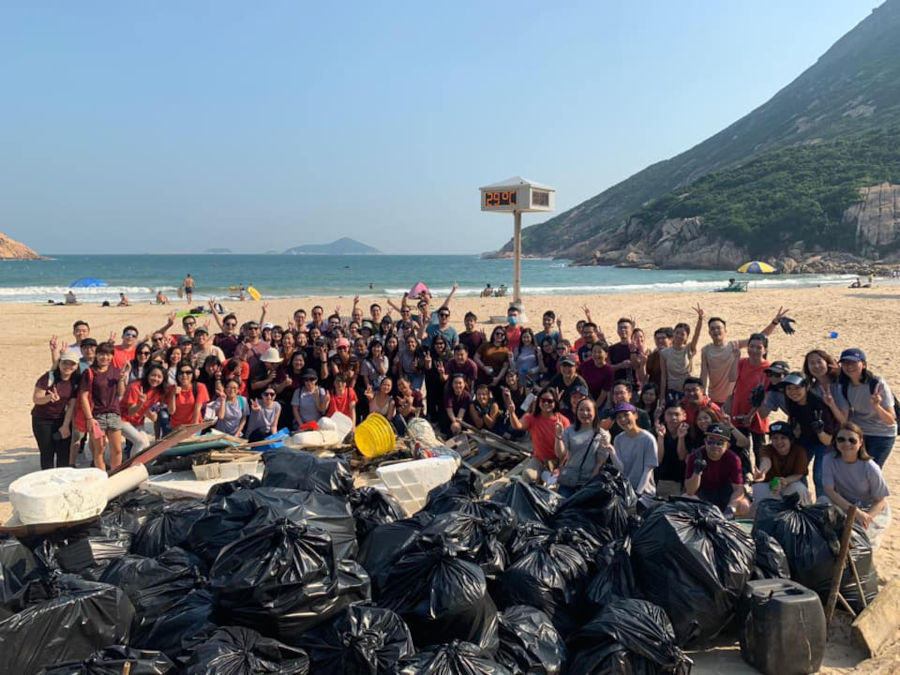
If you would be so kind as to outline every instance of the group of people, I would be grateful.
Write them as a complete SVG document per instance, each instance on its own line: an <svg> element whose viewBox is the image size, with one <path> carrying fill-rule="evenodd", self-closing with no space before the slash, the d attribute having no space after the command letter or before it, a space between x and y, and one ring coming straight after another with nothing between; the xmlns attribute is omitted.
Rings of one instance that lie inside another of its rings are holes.
<svg viewBox="0 0 900 675"><path fill-rule="evenodd" d="M85 321L76 322L69 346L51 338L51 367L34 385L32 420L43 468L72 465L85 437L96 466L114 468L122 461L123 447L134 454L171 429L209 419L223 432L257 441L285 427L293 431L315 428L321 417L341 412L355 424L374 412L388 418L400 433L414 417L424 417L448 437L471 425L509 439L530 441L534 456L520 467L524 477L552 484L565 496L580 490L608 461L618 466L644 501L656 496L686 495L712 502L729 515L750 516L761 500L794 495L805 502L828 500L843 509L858 505L857 517L876 545L891 516L882 471L897 434L895 403L889 384L871 370L862 349L846 349L837 357L814 348L793 368L783 360L769 360L769 336L784 322L786 311L780 308L771 322L745 339L729 339L726 321L695 306L696 322L655 328L651 345L632 317L619 318L614 339L607 339L588 311L567 338L560 318L550 309L542 315L540 331L522 325L522 306L510 304L506 323L483 331L474 312L465 313L460 331L450 321L454 289L436 310L428 294L371 304L365 314L357 296L348 316L318 306L298 310L281 326L266 321L266 303L258 320L241 321L212 301L207 315L184 315L180 333L172 332L176 315L141 341L134 325L98 344ZM703 331L709 342L700 348Z"/></svg>

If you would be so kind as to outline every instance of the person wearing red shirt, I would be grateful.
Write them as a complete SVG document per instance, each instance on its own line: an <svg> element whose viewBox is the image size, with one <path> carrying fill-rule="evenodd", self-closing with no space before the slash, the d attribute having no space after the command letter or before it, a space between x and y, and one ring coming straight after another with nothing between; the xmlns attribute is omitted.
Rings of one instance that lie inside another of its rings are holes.
<svg viewBox="0 0 900 675"><path fill-rule="evenodd" d="M114 368L120 369L128 362L134 360L138 336L138 328L128 325L123 330L121 344L114 346L114 352L112 364Z"/></svg>
<svg viewBox="0 0 900 675"><path fill-rule="evenodd" d="M194 371L189 365L181 363L176 372L176 384L170 388L168 406L170 417L170 423L173 430L186 425L199 423L202 418L202 406L210 401L206 387L194 382Z"/></svg>
<svg viewBox="0 0 900 675"><path fill-rule="evenodd" d="M761 389L764 393L770 385L766 372L770 365L767 359L768 337L761 333L755 333L750 336L747 346L748 357L739 360L737 380L735 384L731 410L732 420L737 428L752 438L753 451L756 458L765 442L765 435L768 431L768 421L760 416L753 402L754 390Z"/></svg>
<svg viewBox="0 0 900 675"><path fill-rule="evenodd" d="M701 378L689 377L684 379L684 388L681 402L686 414L686 421L688 425L693 425L695 421L697 413L701 408L708 407L715 411L721 420L724 414L723 410L704 393Z"/></svg>
<svg viewBox="0 0 900 675"><path fill-rule="evenodd" d="M330 397L330 401L325 415L331 417L334 413L339 412L351 419L354 429L356 425L356 405L358 398L353 388L349 387L349 379L347 375L340 373L334 376L333 386L333 390Z"/></svg>
<svg viewBox="0 0 900 675"><path fill-rule="evenodd" d="M521 318L521 307L518 303L514 303L509 306L507 313L507 320L508 324L505 330L507 338L507 345L510 351L514 353L519 346L521 334L521 326L519 325Z"/></svg>
<svg viewBox="0 0 900 675"><path fill-rule="evenodd" d="M120 402L120 408L122 420L122 434L132 445L130 454L138 455L151 444L152 439L143 429L145 418L155 421L158 413L152 409L164 400L165 391L166 373L162 366L158 364L151 364L146 368L142 378L131 383L127 386L126 391Z"/></svg>
<svg viewBox="0 0 900 675"><path fill-rule="evenodd" d="M528 412L521 420L517 417L515 405L508 390L503 391L504 404L508 412L511 428L518 430L525 430L530 433L533 449L533 457L520 464L522 476L535 483L545 470L552 473L558 464L556 452L556 439L562 435L564 429L570 425L569 420L559 411L559 401L554 391L546 387L537 398L538 412Z"/></svg>

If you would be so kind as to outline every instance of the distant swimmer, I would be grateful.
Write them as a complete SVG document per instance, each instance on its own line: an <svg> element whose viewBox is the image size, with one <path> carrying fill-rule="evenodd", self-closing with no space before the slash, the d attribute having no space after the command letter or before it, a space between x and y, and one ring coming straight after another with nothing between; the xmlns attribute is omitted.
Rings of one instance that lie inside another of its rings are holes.
<svg viewBox="0 0 900 675"><path fill-rule="evenodd" d="M188 304L192 303L192 295L194 291L195 283L193 279L188 272L183 282L183 291L186 298Z"/></svg>

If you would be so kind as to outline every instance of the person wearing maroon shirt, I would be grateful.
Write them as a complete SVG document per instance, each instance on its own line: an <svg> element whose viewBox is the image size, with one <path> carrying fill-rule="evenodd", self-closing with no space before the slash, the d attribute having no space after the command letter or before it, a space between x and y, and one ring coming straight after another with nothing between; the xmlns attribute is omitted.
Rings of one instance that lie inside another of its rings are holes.
<svg viewBox="0 0 900 675"><path fill-rule="evenodd" d="M460 374L464 377L466 384L466 388L469 392L473 391L474 384L478 375L478 367L476 363L469 358L467 345L460 341L453 349L453 358L448 361L445 367L448 376L451 380L456 374Z"/></svg>
<svg viewBox="0 0 900 675"><path fill-rule="evenodd" d="M126 363L121 370L112 366L114 347L109 343L104 343L98 346L94 364L82 374L79 386L79 400L87 427L93 456L94 466L102 470L107 470L104 454L107 439L109 443L110 455L110 469L116 469L122 461L122 425L120 413L120 400L125 390L131 363Z"/></svg>
<svg viewBox="0 0 900 675"><path fill-rule="evenodd" d="M459 341L467 347L468 355L474 355L485 339L483 331L477 328L477 316L471 311L465 314L464 320L465 330L458 335Z"/></svg>
<svg viewBox="0 0 900 675"><path fill-rule="evenodd" d="M614 371L607 361L608 350L603 342L597 342L592 345L589 359L580 364L579 373L587 384L591 396L595 401L598 409L602 409L606 403L614 383Z"/></svg>
<svg viewBox="0 0 900 675"><path fill-rule="evenodd" d="M705 438L705 445L687 457L685 473L685 493L716 505L722 510L726 517L742 516L749 512L750 505L744 493L740 458L729 449L730 439L730 432L718 424L708 426Z"/></svg>
<svg viewBox="0 0 900 675"><path fill-rule="evenodd" d="M634 372L631 366L631 357L632 347L631 340L634 327L634 321L629 318L621 317L617 323L617 333L619 337L619 342L609 346L608 354L609 362L615 374L616 379L635 382Z"/></svg>
<svg viewBox="0 0 900 675"><path fill-rule="evenodd" d="M57 366L43 375L36 381L32 399L34 406L31 412L33 433L39 449L41 470L70 466L70 448L71 424L78 391L78 365L81 357L76 350L65 350L59 357Z"/></svg>

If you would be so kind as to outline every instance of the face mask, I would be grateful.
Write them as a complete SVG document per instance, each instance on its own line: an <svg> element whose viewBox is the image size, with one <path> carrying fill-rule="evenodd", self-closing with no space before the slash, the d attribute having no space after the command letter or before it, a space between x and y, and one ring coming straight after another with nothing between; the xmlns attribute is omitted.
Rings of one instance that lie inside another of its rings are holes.
<svg viewBox="0 0 900 675"><path fill-rule="evenodd" d="M515 326L518 322L518 318L514 316L509 316L508 319L508 324L512 326Z"/></svg>

